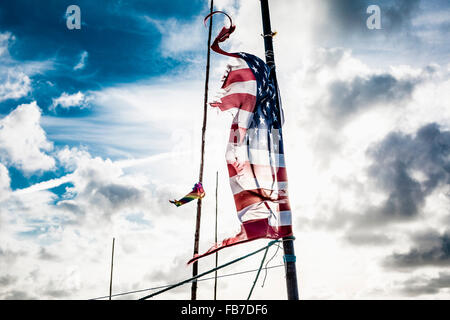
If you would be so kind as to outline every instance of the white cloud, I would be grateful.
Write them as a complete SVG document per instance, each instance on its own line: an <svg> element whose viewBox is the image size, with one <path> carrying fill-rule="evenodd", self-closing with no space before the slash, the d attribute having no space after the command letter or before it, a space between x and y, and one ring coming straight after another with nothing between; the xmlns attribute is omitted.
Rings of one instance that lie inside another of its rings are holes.
<svg viewBox="0 0 450 320"><path fill-rule="evenodd" d="M326 41L337 34L322 27L333 28L333 21L328 21L326 2L290 1L277 1L277 5L271 6L272 28L279 32L274 38L277 71L286 119L284 134L290 193L297 239L296 246L302 281L301 297L306 298L339 298L402 297L402 294L392 289L395 281L406 280L404 275L385 270L379 265L393 250L406 250L408 243L402 236L406 230L420 230L423 222L438 227L445 217L449 204L441 189L428 197L423 216L417 221L398 226L387 226L377 230L393 241L382 246L362 246L358 248L344 240L349 235L346 225L365 216L368 206L381 204L389 195L374 186L373 177L368 176L367 168L373 160L366 153L369 146L381 142L392 130L412 134L425 124L436 122L446 129L450 126L450 112L445 102L448 95L449 75L446 65L434 65L412 57L398 56L389 43L380 43L368 34L362 41L374 40L366 48L348 47L349 42L341 37ZM259 2L241 1L238 12L231 11L237 30L223 46L231 51L245 51L264 57L264 49L261 37L255 36L261 33L260 15L251 14L259 10ZM348 108L354 101L341 99L346 95L359 100L350 114ZM350 116L343 121L336 121L344 112ZM448 297L444 290L434 297ZM332 86L337 83L346 84L339 87L341 91ZM377 48L376 54L370 54L370 48ZM390 84L383 88L377 86L383 83ZM327 266L333 261L333 269Z"/></svg>
<svg viewBox="0 0 450 320"><path fill-rule="evenodd" d="M200 81L187 81L183 79L177 79L177 85L173 87L173 82L164 79L155 83L130 84L107 88L98 92L90 93L91 102L95 107L95 114L88 117L78 118L64 118L52 116L44 116L42 120L43 126L49 133L49 137L54 140L69 142L86 145L111 158L145 158L156 153L186 153L193 154L194 146L201 138L196 139L198 131L194 129L201 126L202 109L197 106L203 102L202 91L204 84Z"/></svg>
<svg viewBox="0 0 450 320"><path fill-rule="evenodd" d="M204 17L198 16L191 21L187 22L181 22L176 19L159 20L145 15L143 18L146 22L154 25L161 34L161 43L160 48L162 56L167 57L174 57L197 50L199 47L204 46L203 40L206 29L202 22Z"/></svg>
<svg viewBox="0 0 450 320"><path fill-rule="evenodd" d="M45 152L53 151L53 144L46 139L46 134L40 125L41 111L35 102L28 104L23 104L19 106L8 115L0 120L0 159L28 173L42 170L44 171L53 169L55 165L55 160Z"/></svg>
<svg viewBox="0 0 450 320"><path fill-rule="evenodd" d="M83 299L102 295L108 284L111 237L116 236L116 259L114 293L162 284L188 277L191 269L183 264L191 256L195 205L190 204L179 208L171 207L167 200L183 195L197 178L202 107L203 81L188 83L177 80L156 84L126 85L106 89L94 95L98 113L89 118L75 119L45 118L46 126L53 136L63 141L87 141L108 147L117 154L125 149L126 159L116 161L96 156L89 149L63 148L55 155L58 163L71 173L67 176L36 185L14 195L8 203L0 205L7 232L0 234L0 248L8 259L0 259L1 267L18 283L5 289L3 295L20 295L12 288L27 287L31 296L55 298L71 292L67 297ZM412 135L424 124L438 121L446 131L450 125L450 110L446 104L449 93L448 67L436 65L434 74L425 66L377 66L349 48L323 47L314 40L314 21L325 5L312 2L279 1L278 6L272 6L272 25L279 33L275 38L275 53L286 121L284 134L293 213L301 299L405 298L404 294L395 290L396 285L418 274L387 271L379 263L393 252L409 252L408 236L424 226L442 228L442 218L449 214L448 188L439 188L430 196L419 219L410 223L378 227L376 233L350 234L347 226L363 217L367 208L382 203L389 194L377 188L367 169L373 160L366 152L369 147L380 142L393 130ZM231 118L209 109L206 143L205 186L207 194L203 203L201 251L212 245L214 201L215 172L219 169L219 239L232 234L239 227L229 186L224 156ZM351 109L346 119L336 124L330 114L344 106L330 103L331 85L338 82L349 86L341 87L357 97L356 86L364 93L368 79L385 80L395 88L398 83L420 78L411 93L393 101L382 99L383 91L376 92L377 103L358 103L358 108ZM233 48L264 56L262 43L258 2L242 1L239 11L233 12L238 29L230 41ZM281 299L285 297L283 268L270 271L264 290L256 287L255 299ZM245 276L219 281L219 298L239 299L235 292L245 292L252 283ZM220 261L227 261L265 245L266 241L257 241L220 252ZM230 272L259 267L260 256L224 270ZM73 183L59 199L46 189L68 181ZM211 299L211 286L207 281L199 283L199 298ZM180 291L167 293L162 298L189 298L189 289L186 285ZM59 262L40 259L43 245ZM17 234L25 231L36 236L16 241ZM223 71L222 66L211 77L212 82L218 80ZM205 270L212 265L213 259L200 261ZM442 291L432 297L447 298L449 292ZM438 271L426 269L419 274L428 276ZM348 238L365 243L357 246L348 242ZM281 251L272 264L282 263ZM211 92L219 88L218 83L210 83ZM9 185L3 169L3 186ZM377 238L383 245L376 247Z"/></svg>
<svg viewBox="0 0 450 320"><path fill-rule="evenodd" d="M197 106L202 100L202 82L188 83L183 82L174 88L171 82L156 85L131 85L107 89L95 95L98 114L92 119L84 119L68 127L63 119L55 119L55 123L64 126L60 131L78 141L87 121L93 121L96 130L89 132L100 134L93 140L108 146L139 146L140 153L146 156L140 159L128 155L126 159L115 161L90 155L88 149L74 148L63 148L54 152L56 163L71 173L66 176L37 184L23 190L16 190L8 200L0 204L8 232L0 235L1 248L5 248L7 242L16 251L24 250L28 256L17 256L15 262L2 267L18 279L16 285L25 285L30 288L29 296L54 298L65 293L51 290L65 274L65 266L70 265L78 266L80 283L70 294L70 298L91 298L102 294L98 287L104 280L98 278L104 266L103 251L112 236L116 237L117 259L122 261L115 272L115 292L143 286L143 277L148 276L144 282L149 285L154 284L154 274L148 270L159 270L162 265L171 264L175 256L179 262L173 270L173 277L181 280L191 272L185 264L191 256L192 248L190 244L193 233L190 221L195 210L195 205L177 208L170 204L167 200L182 196L191 189L198 174L198 156L202 109ZM223 158L231 118L209 112L210 131L207 146L208 159L207 170L215 170L219 167L225 174L226 168ZM224 223L232 227L220 236L230 236L238 226L237 218L231 214L223 217ZM41 244L58 259L59 263L38 258ZM47 189L69 182L64 195L58 198ZM213 196L204 202L204 210L213 210ZM232 212L234 205L231 201L224 201L223 209ZM205 185L214 186L214 177L210 174L205 180ZM14 292L7 288L2 297L13 295L20 296L20 292ZM170 296L187 298L186 290L182 290ZM224 173L221 177L221 184L228 187L228 181ZM38 275L36 282L31 284L29 277L31 273ZM211 244L211 237L205 237L204 249ZM230 190L224 188L224 195L231 196ZM206 216L203 221L208 226L210 217ZM154 242L151 249L144 243ZM105 129L112 135L105 136ZM179 229L180 223L187 227Z"/></svg>
<svg viewBox="0 0 450 320"><path fill-rule="evenodd" d="M75 148L63 148L56 153L57 161L73 173L60 179L38 184L25 190L17 190L6 200L0 203L0 212L2 212L2 226L7 226L8 231L0 234L0 253L9 252L15 259L0 259L0 265L11 278L17 279L15 283L3 288L0 297L4 298L13 294L13 288L24 285L29 288L28 297L53 298L65 297L86 299L101 295L98 285L103 282L101 275L105 260L104 250L112 236L116 236L116 261L120 261L115 268L115 281L114 290L129 290L131 285L139 284L151 264L156 271L161 261L170 262L174 255L184 254L178 267L185 274L189 274L189 268L184 265L191 253L178 245L190 239L190 232L175 231L178 225L187 219L192 207L179 210L167 201L172 197L179 196L193 186L187 184L178 186L163 181L165 172L174 167L164 165L164 159L155 158L150 163L156 162L158 176L149 176L147 172L139 170L131 172L129 166L149 164L133 161L117 162L92 156L86 151ZM66 188L65 195L56 201L56 205L50 204L56 200L51 192L44 190L70 181L73 185ZM173 248L171 253L166 252L166 248L158 242L167 235L177 232L177 236L166 239L165 244ZM145 243L152 241L151 251ZM42 255L42 248L45 248L46 255ZM161 258L154 260L155 254Z"/></svg>
<svg viewBox="0 0 450 320"><path fill-rule="evenodd" d="M24 73L13 68L7 68L7 70L0 71L0 102L9 99L17 99L26 96L30 92L31 88L30 84L31 82L30 78Z"/></svg>
<svg viewBox="0 0 450 320"><path fill-rule="evenodd" d="M171 279L183 280L191 270L181 262L188 260L191 253L195 204L173 209L166 200L180 196L190 189L198 174L198 155L202 112L197 103L202 99L200 82L189 86L184 84L132 85L109 88L94 95L99 114L92 121L97 124L98 141L108 146L121 137L126 143L139 144L148 146L147 158L114 161L91 155L87 149L63 148L55 156L60 164L73 173L68 176L29 188L26 192L16 192L15 200L22 204L10 207L9 216L26 209L28 217L41 218L46 211L45 223L30 223L25 217L14 223L8 221L9 230L33 232L39 227L48 230L35 240L28 240L28 255L40 253L37 243L45 243L46 249L59 257L59 265L36 257L16 257L24 265L39 265L40 282L32 286L33 296L48 297L90 298L101 295L100 287L107 284L108 278L98 280L98 274L103 274L110 257L110 238L116 237L118 266L116 273L114 293L166 283L168 275L156 272L173 264ZM385 228L381 232L394 242L375 248L350 245L346 240L345 228L323 231L328 219L338 219L340 211L362 209L377 199L377 195L366 172L368 161L365 151L370 144L378 141L395 128L405 128L402 123L410 124L412 131L425 122L446 119L446 107L436 99L428 109L427 118L421 119L407 110L418 109L426 103L426 96L446 94L445 75L419 85L407 104L397 109L395 105L380 106L352 117L342 127L330 128L328 119L321 112L321 97L329 94L328 84L337 81L349 81L358 76L373 76L380 72L369 67L344 49L320 49L308 59L307 68L280 74L286 119L285 135L290 183L291 204L294 209L296 244L302 288L302 298L336 298L403 297L391 287L405 276L383 271L378 263L394 249L405 247L399 229ZM220 239L232 234L239 228L225 168L224 153L231 119L225 114L218 114L209 109L205 178L206 195L203 212L214 212L213 189L216 169L220 171ZM285 290L282 284L283 272L270 271L266 289L255 292L255 298L283 298ZM260 247L263 243L258 241L221 252L221 260L226 261ZM204 214L202 222L201 252L212 244L212 215ZM221 298L236 298L235 292L247 287L244 279L233 278L220 291ZM59 199L56 205L46 205L53 197L46 189L69 181L74 185L66 188L66 198ZM24 275L32 272L32 268L7 266L6 270L26 284ZM403 80L418 76L421 72L404 68L391 73L394 78ZM188 287L167 293L164 298L188 298ZM72 123L70 133L78 138L86 119L81 123ZM70 285L60 285L74 290L70 293L53 290L67 276ZM210 299L208 282L200 284L200 297ZM143 130L138 140L129 139L134 133L123 129ZM257 268L259 262L256 258L246 262L247 269ZM227 272L242 271L242 264L229 268ZM65 269L64 265L73 265L72 270L77 270L76 275ZM105 128L109 128L112 137L102 137ZM152 155L150 148L156 146L162 152ZM201 266L208 268L211 262L205 258ZM64 217L69 224L54 220ZM280 254L273 263L282 263ZM24 245L12 243L17 250ZM152 242L152 249L148 250L147 242ZM407 122L404 116L405 109L408 115ZM183 147L185 154L177 153ZM333 260L333 269L328 268Z"/></svg>
<svg viewBox="0 0 450 320"><path fill-rule="evenodd" d="M5 33L0 33L0 59L5 59L9 58L9 50L8 52L9 42L10 42L15 40L14 36L11 33L7 32L3 32Z"/></svg>
<svg viewBox="0 0 450 320"><path fill-rule="evenodd" d="M31 77L35 74L50 68L53 62L49 61L35 61L19 62L15 60L10 56L9 49L10 44L16 40L15 36L8 32L4 33L0 33L0 63L1 67L0 72L0 102L10 99L18 99L26 96L31 92L32 82Z"/></svg>
<svg viewBox="0 0 450 320"><path fill-rule="evenodd" d="M6 167L1 163L0 164L0 201L4 200L9 195L10 189L10 180L9 173Z"/></svg>
<svg viewBox="0 0 450 320"><path fill-rule="evenodd" d="M87 108L89 106L88 103L90 100L90 98L80 91L78 92L73 94L69 94L65 92L61 94L61 96L57 98L53 98L53 102L51 108L54 109L59 106L60 107L65 109L69 109L73 107L78 107L81 109Z"/></svg>

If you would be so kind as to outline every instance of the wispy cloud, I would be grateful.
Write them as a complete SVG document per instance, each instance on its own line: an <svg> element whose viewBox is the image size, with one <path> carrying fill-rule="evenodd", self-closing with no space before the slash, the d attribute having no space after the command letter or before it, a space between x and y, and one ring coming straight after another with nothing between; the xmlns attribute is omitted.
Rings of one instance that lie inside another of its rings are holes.
<svg viewBox="0 0 450 320"><path fill-rule="evenodd" d="M9 32L0 33L0 59L4 60L5 58L9 57L9 50L8 52L9 42L10 42L14 40L14 36Z"/></svg>
<svg viewBox="0 0 450 320"><path fill-rule="evenodd" d="M60 178L52 179L47 181L41 182L35 184L30 187L23 189L19 189L14 191L14 195L18 196L23 195L29 193L42 191L54 188L66 183L73 181L74 176L72 175L74 174L69 174Z"/></svg>
<svg viewBox="0 0 450 320"><path fill-rule="evenodd" d="M196 16L191 21L185 22L172 18L163 20L150 17L151 16L143 16L144 21L151 24L157 28L161 35L160 53L165 57L179 57L187 53L197 52L199 49L203 49L204 39L205 34L202 16Z"/></svg>
<svg viewBox="0 0 450 320"><path fill-rule="evenodd" d="M87 63L87 60L89 55L87 51L83 51L80 56L80 58L79 62L75 65L73 69L76 70L81 70L85 68Z"/></svg>

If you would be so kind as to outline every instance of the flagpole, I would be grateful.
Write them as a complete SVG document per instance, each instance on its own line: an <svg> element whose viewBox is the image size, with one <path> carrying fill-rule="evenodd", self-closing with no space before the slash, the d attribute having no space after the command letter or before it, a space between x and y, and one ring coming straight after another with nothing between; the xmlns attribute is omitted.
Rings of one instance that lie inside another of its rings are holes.
<svg viewBox="0 0 450 320"><path fill-rule="evenodd" d="M114 249L115 239L113 236L112 247L111 263L110 274L110 281L109 296L109 300L111 300L112 296L112 287L113 275L113 271L114 253Z"/></svg>
<svg viewBox="0 0 450 320"><path fill-rule="evenodd" d="M201 156L199 178L199 182L203 184L204 155L205 147L205 139L207 120L207 113L208 91L209 76L210 62L210 52L212 29L212 25L213 21L211 16L208 37L207 56L206 73L205 84L204 103L203 120L202 131L201 152ZM200 197L197 202L197 212L195 229L194 244L194 255L198 254L199 250L200 227L201 217L202 204L202 200ZM193 280L191 288L191 300L197 300L197 280ZM193 277L196 277L198 273L198 261L193 262L193 271L192 273ZM214 4L212 0L211 0L210 7L210 13L212 13Z"/></svg>
<svg viewBox="0 0 450 320"><path fill-rule="evenodd" d="M283 238L284 259L286 278L287 292L288 300L299 300L298 290L295 255L293 242L292 238L285 237L287 238ZM260 0L262 17L265 52L266 62L269 67L272 68L271 77L272 77L276 87L278 93L278 86L275 69L275 64L272 38L273 34L271 28L268 0Z"/></svg>
<svg viewBox="0 0 450 320"><path fill-rule="evenodd" d="M216 189L215 198L216 202L215 211L215 243L218 243L218 171L216 171ZM217 298L217 270L215 272L214 292L214 300L218 299ZM218 266L218 252L216 252L215 255L215 267L217 268Z"/></svg>

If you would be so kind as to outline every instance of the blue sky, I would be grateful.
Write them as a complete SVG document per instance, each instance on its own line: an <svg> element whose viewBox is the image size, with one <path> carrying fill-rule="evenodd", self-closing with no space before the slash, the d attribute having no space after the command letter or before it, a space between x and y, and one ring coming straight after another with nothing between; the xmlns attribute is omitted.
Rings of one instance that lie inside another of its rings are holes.
<svg viewBox="0 0 450 320"><path fill-rule="evenodd" d="M76 101L66 108L54 104L54 100L64 93L68 95L84 92L97 91L120 84L158 81L165 76L190 77L184 72L189 59L194 60L204 56L206 48L196 47L176 55L169 56L161 46L163 35L156 25L172 19L179 24L188 23L195 19L199 22L199 14L208 10L204 1L181 1L162 4L157 1L114 1L99 5L86 0L77 3L82 9L82 30L69 30L66 26L65 12L71 1L48 1L44 3L25 1L7 1L0 8L0 31L10 33L8 49L9 55L4 64L13 69L24 69L27 65L40 64L37 71L29 73L31 83L29 91L17 99L1 99L0 104L0 113L5 115L21 104L36 101L44 116L49 115L59 118L89 118L100 112L92 105L96 102ZM10 167L13 189L65 174L64 171L41 172L24 178L18 169ZM80 143L92 147L92 151L99 155L116 157L105 153L104 150L96 149L96 141L82 141L79 136L76 142L59 139L52 140L56 146L74 145ZM49 137L63 129L55 128L47 131ZM96 124L100 126L104 125L100 115ZM161 28L172 28L172 24ZM154 23L148 21L153 18ZM200 31L202 26L198 23Z"/></svg>
<svg viewBox="0 0 450 320"><path fill-rule="evenodd" d="M209 12L208 1L43 1L9 0L0 3L0 299L87 298L103 295L109 284L108 271L112 236L116 238L118 264L114 292L166 284L191 275L185 263L191 256L195 206L171 207L167 201L185 194L198 177L207 29L202 18ZM284 131L297 252L301 273L301 296L306 299L403 298L449 298L448 281L449 196L450 96L450 2L443 0L337 0L311 1L271 0L272 26L278 33L274 40L277 71L286 119ZM202 223L201 251L211 246L214 204L212 193L216 170L220 177L220 239L233 233L239 226L228 181L224 156L231 119L210 109L206 142L204 219ZM242 51L264 56L258 1L238 0L216 0L214 9L227 11L238 28L224 46L232 51ZM255 299L277 299L285 297L283 268L269 272L265 288L255 288ZM220 283L220 297L237 299L236 292L247 292L246 277ZM228 60L213 53L210 86L213 97ZM66 29L66 8L74 3L81 7L81 30ZM381 9L381 31L366 28L367 6L377 3ZM258 241L223 251L224 262L263 245ZM259 266L258 256L244 265L231 268L229 273ZM199 296L209 300L212 286L205 281L200 287ZM181 299L189 297L188 288L169 293L166 298ZM214 16L214 34L226 20ZM213 261L203 260L202 269L212 265ZM283 263L280 252L272 263Z"/></svg>
<svg viewBox="0 0 450 320"><path fill-rule="evenodd" d="M189 22L198 14L206 9L204 1L180 1L164 5L154 1L114 1L99 5L86 0L77 3L82 9L82 30L69 30L66 26L65 10L72 3L68 1L47 1L43 3L24 1L9 1L2 3L0 10L0 28L14 35L15 39L8 48L11 60L9 66L20 66L21 64L46 61L49 65L47 70L32 75L32 91L20 100L12 101L1 101L0 113L7 113L18 104L36 100L45 115L52 103L52 98L59 96L62 92L75 93L79 91L96 90L119 83L127 83L156 78L168 73L174 73L185 64L184 57L164 57L160 47L162 35L155 25L147 21L146 17L163 21L171 18L181 22ZM60 116L83 116L88 110L80 111L75 108L70 110L58 110ZM196 58L202 52L199 48L188 53ZM82 60L84 54L83 62L78 69L73 70Z"/></svg>

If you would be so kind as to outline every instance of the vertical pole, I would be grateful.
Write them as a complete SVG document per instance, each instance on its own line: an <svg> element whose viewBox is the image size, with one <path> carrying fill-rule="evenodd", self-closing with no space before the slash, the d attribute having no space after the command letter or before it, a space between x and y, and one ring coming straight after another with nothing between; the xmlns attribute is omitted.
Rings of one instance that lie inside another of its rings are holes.
<svg viewBox="0 0 450 320"><path fill-rule="evenodd" d="M288 300L299 300L298 289L297 277L296 266L296 256L295 256L293 240L291 239L283 238L284 258L286 279L287 291Z"/></svg>
<svg viewBox="0 0 450 320"><path fill-rule="evenodd" d="M112 247L112 251L111 266L110 281L109 296L109 300L111 300L112 296L112 288L113 270L114 252L115 239L113 236Z"/></svg>
<svg viewBox="0 0 450 320"><path fill-rule="evenodd" d="M203 121L202 130L201 155L200 167L199 180L200 183L203 183L204 153L205 147L205 139L207 120L207 113L208 91L209 78L210 60L210 52L212 29L212 25L213 21L211 16L210 21L208 39L206 74L205 82L204 105ZM199 250L200 226L201 219L202 199L200 198L197 202L197 212L195 229L194 244L194 255L198 254ZM197 280L193 280L191 288L191 300L197 300ZM197 276L198 272L198 261L193 262L193 277ZM211 0L210 9L210 13L213 12L213 0Z"/></svg>
<svg viewBox="0 0 450 320"><path fill-rule="evenodd" d="M218 241L218 170L216 173L216 190L215 197L216 201L215 214L215 243L219 242ZM218 299L217 298L217 270L215 272L214 292L214 300ZM218 252L216 252L215 255L215 267L217 268L218 266Z"/></svg>
<svg viewBox="0 0 450 320"><path fill-rule="evenodd" d="M290 238L284 238L283 241L284 257L287 291L288 300L299 300L298 289L296 267L294 247L293 240ZM276 87L276 92L278 92L278 86L275 69L274 51L273 47L272 34L269 9L268 0L260 0L261 6L263 29L263 35L264 39L266 63L272 70L271 75Z"/></svg>

